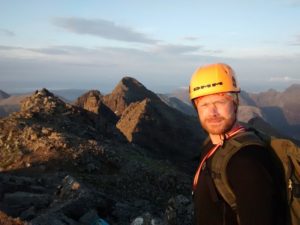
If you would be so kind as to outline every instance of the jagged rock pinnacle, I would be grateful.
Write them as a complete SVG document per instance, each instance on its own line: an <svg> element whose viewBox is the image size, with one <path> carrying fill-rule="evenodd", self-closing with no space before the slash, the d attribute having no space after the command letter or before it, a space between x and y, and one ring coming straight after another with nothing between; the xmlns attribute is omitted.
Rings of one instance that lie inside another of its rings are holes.
<svg viewBox="0 0 300 225"><path fill-rule="evenodd" d="M21 103L21 111L42 112L42 111L52 113L50 112L64 110L65 107L66 109L66 104L59 98L49 91L47 89L43 88L43 89L35 91L36 92L32 95L24 99Z"/></svg>
<svg viewBox="0 0 300 225"><path fill-rule="evenodd" d="M128 76L123 78L122 79L114 89L111 94L104 96L103 100L106 105L113 111L114 111L116 115L120 116L122 113L126 108L128 106L132 103L136 102L141 101L147 98L154 100L160 101L160 99L156 94L149 90L143 85L140 82L133 78Z"/></svg>

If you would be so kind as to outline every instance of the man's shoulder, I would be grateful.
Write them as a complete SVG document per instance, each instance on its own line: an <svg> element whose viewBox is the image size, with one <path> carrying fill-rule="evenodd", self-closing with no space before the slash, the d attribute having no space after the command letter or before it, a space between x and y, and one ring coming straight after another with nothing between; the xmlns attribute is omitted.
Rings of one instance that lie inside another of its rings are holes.
<svg viewBox="0 0 300 225"><path fill-rule="evenodd" d="M229 159L229 163L233 163L239 161L243 163L259 163L257 162L264 164L264 163L271 155L269 151L267 151L267 148L263 146L257 145L248 145L243 147L242 147Z"/></svg>

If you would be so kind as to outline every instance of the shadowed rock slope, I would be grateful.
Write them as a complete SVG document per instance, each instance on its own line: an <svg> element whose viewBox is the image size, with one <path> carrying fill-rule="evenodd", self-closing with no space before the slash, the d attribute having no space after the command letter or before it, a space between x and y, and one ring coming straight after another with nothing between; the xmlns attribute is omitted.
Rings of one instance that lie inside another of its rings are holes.
<svg viewBox="0 0 300 225"><path fill-rule="evenodd" d="M160 97L162 101L173 108L177 109L177 110L182 112L183 113L192 116L197 116L197 113L195 109L190 102L188 104L177 98L178 97L173 97L166 94L159 94L158 96Z"/></svg>
<svg viewBox="0 0 300 225"><path fill-rule="evenodd" d="M189 161L199 153L198 147L204 135L196 118L187 116L180 112L168 106L160 100L147 98L142 101L130 104L130 106L126 108L117 124L117 128L126 136L128 141L139 145L151 150L151 153L157 156L169 159L173 159L176 161L180 160L180 163Z"/></svg>
<svg viewBox="0 0 300 225"><path fill-rule="evenodd" d="M124 77L110 95L104 96L103 101L106 105L110 107L120 118L117 123L117 127L130 143L134 143L147 149L155 158L162 158L175 161L179 165L185 166L186 162L189 166L192 158L199 154L198 147L203 139L204 135L197 118L185 114L169 106L165 103L154 93L150 91L135 79L128 77Z"/></svg>
<svg viewBox="0 0 300 225"><path fill-rule="evenodd" d="M117 117L113 111L103 103L103 95L99 92L101 91L93 90L92 90L87 92L81 96L75 101L74 105L78 106L86 110L96 114L101 117L104 116L111 122L115 124L117 121Z"/></svg>

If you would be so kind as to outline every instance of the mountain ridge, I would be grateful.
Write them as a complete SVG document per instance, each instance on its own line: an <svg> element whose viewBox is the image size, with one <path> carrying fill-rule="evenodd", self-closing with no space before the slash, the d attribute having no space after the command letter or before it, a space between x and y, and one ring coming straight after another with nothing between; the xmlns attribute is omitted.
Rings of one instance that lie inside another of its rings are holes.
<svg viewBox="0 0 300 225"><path fill-rule="evenodd" d="M93 219L103 215L111 224L131 224L135 217L142 216L146 212L150 211L154 218L168 218L167 214L162 213L170 198L174 197L178 193L189 193L189 176L179 170L166 160L157 160L150 156L149 152L139 146L128 143L120 134L113 123L107 118L107 114L100 111L92 111L97 108L90 107L84 108L64 102L46 89L36 91L22 101L20 112L16 112L0 120L0 128L1 132L0 141L0 168L2 172L0 175L2 195L0 199L0 210L13 218L18 217L24 222L29 221L33 224L65 224L64 220L73 225L85 224L86 218ZM81 103L89 102L89 97L94 97L100 93L90 92L85 97ZM102 126L101 121L107 121L106 126ZM109 125L112 129L107 129Z"/></svg>
<svg viewBox="0 0 300 225"><path fill-rule="evenodd" d="M133 78L127 77L120 81L111 94L103 95L99 90L90 90L78 97L73 103L67 102L46 89L38 90L23 99L20 104L20 110L0 119L0 187L1 191L0 202L0 218L20 224L30 223L42 225L55 224L83 225L89 225L101 216L111 224L133 225L135 221L146 220L161 225L192 224L192 200L190 195L191 181L198 162L199 152L198 148L206 135L200 127L197 116L189 116L170 106L157 95ZM284 135L260 118L266 117L270 120L285 115L281 109L270 106L266 108L256 106L253 101L246 92L244 102L252 104L240 106L253 113L245 115L249 124L262 129L271 134Z"/></svg>

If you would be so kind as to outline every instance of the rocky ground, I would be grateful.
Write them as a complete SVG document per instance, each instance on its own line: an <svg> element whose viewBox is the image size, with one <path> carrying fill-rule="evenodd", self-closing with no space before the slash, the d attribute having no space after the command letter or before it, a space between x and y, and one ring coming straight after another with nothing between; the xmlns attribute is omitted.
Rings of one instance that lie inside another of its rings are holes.
<svg viewBox="0 0 300 225"><path fill-rule="evenodd" d="M22 102L21 111L0 120L0 211L0 224L62 225L66 224L73 225L81 224L92 225L101 218L106 220L110 225L144 225L148 224L165 225L187 225L192 223L192 208L190 190L192 177L190 173L179 167L179 160L176 164L165 157L154 157L153 152L140 146L136 143L129 141L116 126L118 118L109 112L107 107L96 96L102 94L98 93L88 94L90 103L86 106L84 100L78 101L76 105L67 104L45 89L36 92ZM156 153L163 150L156 149Z"/></svg>

